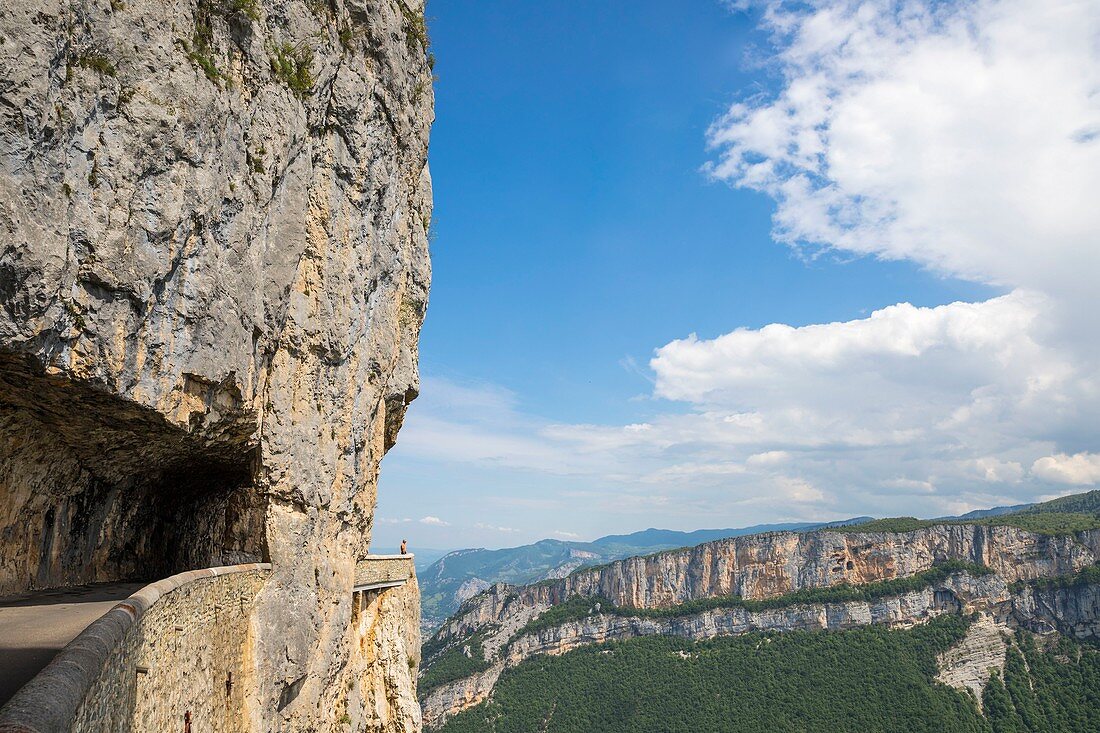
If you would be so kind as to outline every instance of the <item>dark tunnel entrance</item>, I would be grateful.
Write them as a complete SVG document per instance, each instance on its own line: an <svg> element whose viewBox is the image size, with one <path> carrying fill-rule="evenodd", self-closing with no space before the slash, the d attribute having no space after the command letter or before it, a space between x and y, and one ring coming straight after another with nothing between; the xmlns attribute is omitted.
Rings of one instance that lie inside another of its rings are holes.
<svg viewBox="0 0 1100 733"><path fill-rule="evenodd" d="M27 590L107 581L156 579L188 569L263 560L263 503L251 484L256 451L249 420L240 420L199 435L171 424L161 413L92 385L45 373L33 359L0 351L0 596Z"/></svg>

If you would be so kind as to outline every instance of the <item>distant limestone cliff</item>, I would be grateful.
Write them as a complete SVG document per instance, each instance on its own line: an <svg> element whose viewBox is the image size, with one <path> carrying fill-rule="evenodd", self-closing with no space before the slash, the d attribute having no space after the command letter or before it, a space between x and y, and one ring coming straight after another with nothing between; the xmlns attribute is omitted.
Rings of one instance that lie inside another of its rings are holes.
<svg viewBox="0 0 1100 733"><path fill-rule="evenodd" d="M931 522L903 518L806 532L773 532L709 542L694 547L629 558L527 586L498 585L468 600L425 646L421 688L425 725L439 727L460 712L491 700L502 674L542 655L560 655L594 644L654 636L699 641L759 632L857 629L862 627L909 628L942 617L976 615L964 640L941 657L941 681L973 692L978 702L993 670L1005 667L1006 644L1000 639L1015 629L1089 639L1100 637L1100 517L1100 491L993 518Z"/></svg>
<svg viewBox="0 0 1100 733"><path fill-rule="evenodd" d="M149 580L213 566L265 563L262 582L162 598L232 597L245 615L233 652L241 664L209 681L183 675L172 684L201 686L164 705L153 729L184 730L209 694L225 718L194 730L307 731L416 731L421 724L414 683L420 654L416 579L369 598L352 591L370 542L379 466L418 390L417 341L428 298L431 186L426 160L433 111L432 70L421 0L19 0L0 8L0 468L0 593L114 580ZM142 663L140 673L152 679L163 669Z"/></svg>
<svg viewBox="0 0 1100 733"><path fill-rule="evenodd" d="M776 530L805 530L823 526L825 523L786 523L739 528L698 530L691 532L649 529L624 535L610 535L586 542L545 539L528 545L493 550L483 549L463 549L447 553L420 574L420 584L422 592L422 627L425 633L432 633L468 599L496 583L525 584L551 578L561 578L580 568L632 556L693 545L712 540ZM869 516L835 523L842 524L866 521Z"/></svg>

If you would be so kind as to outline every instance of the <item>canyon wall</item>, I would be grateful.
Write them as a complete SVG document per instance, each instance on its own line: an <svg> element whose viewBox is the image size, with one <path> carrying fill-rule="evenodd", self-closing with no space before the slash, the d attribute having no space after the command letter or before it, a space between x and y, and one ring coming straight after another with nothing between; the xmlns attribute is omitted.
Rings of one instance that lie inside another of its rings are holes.
<svg viewBox="0 0 1100 733"><path fill-rule="evenodd" d="M452 715L488 699L502 671L538 654L562 654L583 645L656 634L698 640L756 631L843 630L871 624L899 627L912 626L949 612L980 615L965 643L941 660L944 682L979 692L989 678L989 669L1004 665L1004 645L999 636L1018 626L1042 634L1057 632L1088 639L1100 634L1100 588L1088 584L1065 587L1034 586L1026 581L1072 574L1100 561L1100 531L1053 536L1006 526L942 525L901 533L832 532L770 533L729 539L643 557L634 557L572 574L567 578L520 587L498 584L467 602L437 633L431 645L434 653L466 646L475 633L484 651L485 669L428 691L422 702L425 725L436 728ZM931 586L869 601L813 602L755 611L738 606L663 617L629 615L629 608L661 608L703 598L734 595L747 599L775 598L800 590L844 584L858 585L911 576L950 560L986 566L994 572L986 575L954 574ZM576 596L593 599L586 618L568 620L534 631L524 631L524 625L555 605ZM602 598L620 607L616 613L601 612Z"/></svg>
<svg viewBox="0 0 1100 733"><path fill-rule="evenodd" d="M487 700L503 671L539 654L559 655L585 645L656 635L676 637L698 641L756 631L840 631L873 624L903 629L945 614L975 614L977 618L963 643L940 659L941 681L961 689L972 689L978 700L992 670L1004 667L1005 645L1003 638L1018 626L1038 634L1063 633L1079 639L1094 639L1100 632L1100 586L1079 585L1055 589L1024 587L1015 590L998 575L974 577L961 572L927 588L869 601L808 603L762 611L750 611L743 608L719 608L681 616L658 618L601 613L597 604L587 618L568 621L533 632L516 634L513 628L486 627L484 645L488 666L484 670L430 690L422 702L424 724L431 728L441 726L449 717Z"/></svg>
<svg viewBox="0 0 1100 733"><path fill-rule="evenodd" d="M438 632L441 639L463 635L527 608L546 607L576 596L605 598L620 606L656 608L708 597L736 595L746 599L765 599L804 589L845 583L860 584L913 575L949 559L987 566L1007 582L1069 574L1100 560L1100 531L1081 532L1076 535L1049 536L1009 526L939 525L908 532L886 533L816 531L805 533L777 532L726 539L677 550L621 560L570 575L564 579L517 587L500 584L467 602Z"/></svg>
<svg viewBox="0 0 1100 733"><path fill-rule="evenodd" d="M247 727L253 730L349 730L336 714L366 675L349 642L355 564L369 546L379 464L418 389L417 340L428 298L431 189L426 156L434 100L422 0L21 0L0 8L0 344L0 593L94 581L151 578L190 568L264 560L274 567L255 600L250 622L254 695ZM351 729L416 729L415 714L393 714L357 711ZM403 627L417 604L409 597L383 605L382 629ZM376 701L389 683L408 685L416 652L405 648L404 673L356 699Z"/></svg>

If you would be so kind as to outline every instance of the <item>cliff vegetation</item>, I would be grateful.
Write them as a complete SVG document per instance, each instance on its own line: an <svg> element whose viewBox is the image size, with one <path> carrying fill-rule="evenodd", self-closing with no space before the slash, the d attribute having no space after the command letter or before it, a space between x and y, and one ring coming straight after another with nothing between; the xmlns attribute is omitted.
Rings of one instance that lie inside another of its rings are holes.
<svg viewBox="0 0 1100 733"><path fill-rule="evenodd" d="M1100 650L1059 635L1045 640L1019 630L1010 644L1003 675L995 672L983 696L984 715L973 696L936 682L936 656L962 641L972 620L968 616L945 616L906 631L873 627L841 632L756 633L701 642L661 637L650 637L581 648L558 657L537 656L502 674L491 701L458 714L439 729L445 733L506 733L535 730L564 733L598 730L609 733L686 732L761 733L765 731L907 731L1056 733L1100 729Z"/></svg>
<svg viewBox="0 0 1100 733"><path fill-rule="evenodd" d="M446 733L545 731L549 733L638 733L661 731L665 733L809 731L854 732L897 730L954 733L985 733L991 730L970 696L935 682L936 656L964 638L970 619L951 615L903 632L871 627L847 632L756 633L695 643L673 638L651 637L585 647L557 657L537 656L502 674L491 701L458 714L440 729Z"/></svg>
<svg viewBox="0 0 1100 733"><path fill-rule="evenodd" d="M825 527L828 531L845 533L860 532L907 532L939 525L1010 526L1041 534L1056 536L1091 530L1100 528L1100 491L1090 491L1031 505L1019 510L997 515L951 519L922 520L912 517L902 517L878 519L858 524Z"/></svg>

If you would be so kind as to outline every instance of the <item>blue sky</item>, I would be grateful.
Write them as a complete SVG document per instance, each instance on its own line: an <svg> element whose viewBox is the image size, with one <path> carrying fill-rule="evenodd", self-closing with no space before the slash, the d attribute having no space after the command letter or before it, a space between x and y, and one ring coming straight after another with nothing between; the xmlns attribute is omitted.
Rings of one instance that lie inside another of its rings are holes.
<svg viewBox="0 0 1100 733"><path fill-rule="evenodd" d="M438 82L430 158L435 194L432 296L421 340L422 398L412 406L397 445L383 462L375 542L388 545L409 534L423 547L503 546L549 536L586 538L655 526L685 529L869 513L934 515L991 501L1057 493L1092 477L1092 435L1081 435L1079 414L1021 438L1011 426L982 436L960 426L922 444L909 444L920 421L958 414L981 388L1025 381L1028 375L989 373L990 340L968 345L930 336L914 362L894 363L897 354L853 354L837 334L868 328L870 313L904 302L917 308L876 320L897 325L891 335L965 317L941 307L961 301L992 323L1045 307L1035 299L1069 281L1062 270L1031 282L1027 244L1014 268L992 265L983 243L1000 235L964 218L955 223L969 237L938 250L933 202L912 180L931 188L924 166L945 147L940 122L897 116L904 103L869 104L881 90L857 86L841 73L829 93L852 104L829 111L823 168L803 176L804 158L789 153L823 124L799 90L843 63L883 64L880 43L902 57L953 42L964 52L970 39L943 34L941 17L913 30L899 23L867 40L849 2L794 14L799 34L782 36L774 7L735 11L720 2L511 2L438 0L428 8ZM861 438L825 444L844 404L820 404L814 395L853 387L807 367L799 348L820 355L819 338L844 344L870 384L891 382L842 417L854 433L909 435L874 447ZM879 169L898 172L873 180L846 161L884 154L882 147L858 148L841 133L867 114L893 147ZM723 410L726 417L754 415L756 439L699 432ZM1034 461L1059 455L1085 464L1073 481L1041 480ZM869 47L863 58L816 42L810 61L804 52L815 32L828 42L844 32ZM823 224L819 203L839 191L863 208ZM1080 364L1078 355L1042 359L1032 353L1037 337L1012 352L1013 361ZM990 462L984 479L958 478L942 462ZM927 388L943 414L918 416L908 400ZM915 88L927 98L929 81L919 78L883 80L886 91ZM666 433L646 445L617 438L624 432ZM978 356L973 369L957 369L952 347ZM765 328L769 323L793 327L792 346ZM760 360L752 380L725 367ZM885 190L890 216L863 204ZM912 415L883 424L880 414L897 398L893 411ZM806 180L829 184L794 195L793 182ZM939 89L946 110L966 91ZM752 399L773 390L806 400ZM777 416L803 415L782 430ZM931 388L922 374L948 374ZM733 345L718 337L746 328ZM805 429L807 435L788 444L782 436ZM795 123L775 125L776 109ZM773 141L778 128L792 137Z"/></svg>

